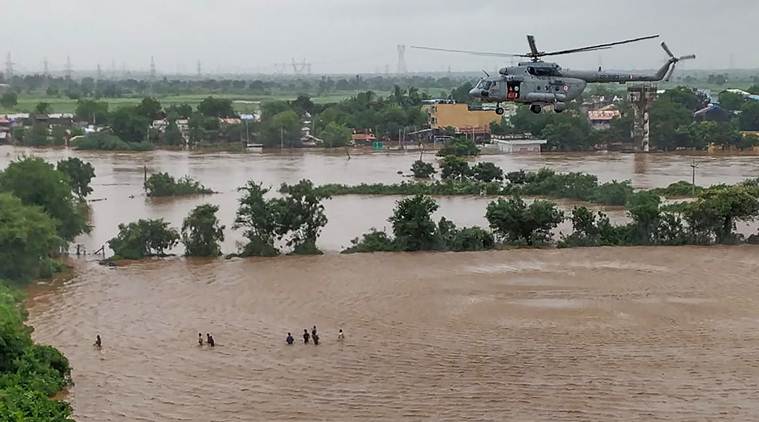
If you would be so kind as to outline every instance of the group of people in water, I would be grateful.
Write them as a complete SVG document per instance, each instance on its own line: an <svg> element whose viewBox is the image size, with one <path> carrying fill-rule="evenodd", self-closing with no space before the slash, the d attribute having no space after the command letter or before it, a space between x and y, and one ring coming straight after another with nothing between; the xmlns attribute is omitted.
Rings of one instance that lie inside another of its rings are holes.
<svg viewBox="0 0 759 422"><path fill-rule="evenodd" d="M215 347L215 341L213 337L210 333L207 333L206 336L205 344L206 344L211 347ZM202 334L203 333L198 333L198 343L201 348L204 344L204 340Z"/></svg>
<svg viewBox="0 0 759 422"><path fill-rule="evenodd" d="M304 344L308 344L311 340L315 346L319 344L319 337L316 326L313 326L310 335L308 329L304 329L304 332L302 336ZM295 340L291 333L289 331L286 338L287 345L293 345ZM340 329L337 338L338 342L344 342L344 334L342 329Z"/></svg>
<svg viewBox="0 0 759 422"><path fill-rule="evenodd" d="M314 326L309 334L308 329L304 329L303 338L304 344L308 344L311 340L315 346L319 344L319 337L316 326ZM198 343L200 347L207 345L211 347L215 347L215 341L213 337L210 333L207 333L204 341L202 333L198 333ZM287 345L294 345L295 340L289 331L286 338ZM94 346L98 349L102 349L102 341L100 336L98 333ZM342 329L340 329L336 340L341 343L343 342L345 337Z"/></svg>

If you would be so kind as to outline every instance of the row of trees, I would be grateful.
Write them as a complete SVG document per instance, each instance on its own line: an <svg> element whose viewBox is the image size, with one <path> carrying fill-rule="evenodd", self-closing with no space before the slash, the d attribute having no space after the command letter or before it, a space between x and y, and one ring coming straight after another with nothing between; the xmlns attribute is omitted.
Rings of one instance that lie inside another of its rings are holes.
<svg viewBox="0 0 759 422"><path fill-rule="evenodd" d="M411 75L407 76L395 76L389 75L346 78L324 76L320 77L281 77L262 79L172 79L168 78L152 81L129 78L96 81L91 77L85 77L79 80L70 80L65 78L40 75L17 75L9 80L4 81L0 73L0 83L9 83L13 92L39 95L44 94L50 97L65 97L73 99L135 97L150 95L217 95L222 94L274 96L298 94L323 95L335 92L369 90L386 92L393 90L394 86L413 87L446 91L462 83L465 77L439 77Z"/></svg>
<svg viewBox="0 0 759 422"><path fill-rule="evenodd" d="M21 293L9 285L23 283L38 277L46 277L61 269L61 264L56 260L62 248L77 235L86 231L84 198L92 192L90 183L94 175L94 167L76 158L60 161L55 166L37 158L24 157L13 162L0 173L0 265L0 413L10 420L71 421L71 409L68 403L50 398L71 382L69 361L53 347L35 344L30 336L32 329L24 324L25 318Z"/></svg>

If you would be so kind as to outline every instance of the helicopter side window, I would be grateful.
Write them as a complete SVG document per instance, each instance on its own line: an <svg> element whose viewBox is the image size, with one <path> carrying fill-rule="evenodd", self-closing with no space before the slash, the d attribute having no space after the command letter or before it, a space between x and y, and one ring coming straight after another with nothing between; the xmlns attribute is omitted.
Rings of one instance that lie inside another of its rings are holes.
<svg viewBox="0 0 759 422"><path fill-rule="evenodd" d="M492 81L481 80L477 87L477 88L483 90L488 90L492 87L493 83Z"/></svg>

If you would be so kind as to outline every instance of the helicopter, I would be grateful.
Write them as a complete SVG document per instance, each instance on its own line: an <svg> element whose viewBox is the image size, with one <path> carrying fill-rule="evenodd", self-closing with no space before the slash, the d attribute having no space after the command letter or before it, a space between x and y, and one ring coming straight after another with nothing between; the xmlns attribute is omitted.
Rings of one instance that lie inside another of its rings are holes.
<svg viewBox="0 0 759 422"><path fill-rule="evenodd" d="M530 52L523 54L494 53L415 46L411 48L426 50L493 57L511 57L530 58L528 62L521 62L516 66L504 67L499 70L497 76L491 76L486 72L468 95L484 102L496 102L496 114L503 115L505 111L500 103L507 102L529 104L532 112L538 114L548 105L552 105L555 112L559 113L566 110L568 102L578 98L584 91L588 83L612 83L668 81L679 61L695 59L695 55L676 57L663 41L660 45L670 58L655 74L638 74L630 72L605 72L600 68L596 71L577 71L562 69L558 64L542 61L543 57L609 49L614 46L658 38L658 34L615 42L570 49L548 52L538 50L534 35L527 35Z"/></svg>

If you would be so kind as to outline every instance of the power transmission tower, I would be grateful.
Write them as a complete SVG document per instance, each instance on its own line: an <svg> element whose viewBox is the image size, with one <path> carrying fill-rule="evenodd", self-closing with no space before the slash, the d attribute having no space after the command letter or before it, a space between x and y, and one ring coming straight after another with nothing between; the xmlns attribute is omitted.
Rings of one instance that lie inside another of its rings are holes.
<svg viewBox="0 0 759 422"><path fill-rule="evenodd" d="M202 78L202 64L200 60L198 60L197 63L197 76L199 79Z"/></svg>
<svg viewBox="0 0 759 422"><path fill-rule="evenodd" d="M67 80L71 80L73 72L72 67L70 56L67 56L66 60L65 71L65 77Z"/></svg>
<svg viewBox="0 0 759 422"><path fill-rule="evenodd" d="M43 76L47 78L48 77L50 76L49 67L49 63L47 58L45 56L43 63Z"/></svg>
<svg viewBox="0 0 759 422"><path fill-rule="evenodd" d="M6 57L5 68L5 76L6 80L11 80L9 79L13 76L14 70L14 64L12 60L12 57L10 52L8 52Z"/></svg>
<svg viewBox="0 0 759 422"><path fill-rule="evenodd" d="M151 81L155 81L156 77L156 68L155 61L153 56L151 56L150 61L150 79Z"/></svg>
<svg viewBox="0 0 759 422"><path fill-rule="evenodd" d="M406 74L408 70L407 71L407 67L405 55L406 47L405 45L397 45L397 52L398 56L397 71L398 74Z"/></svg>

